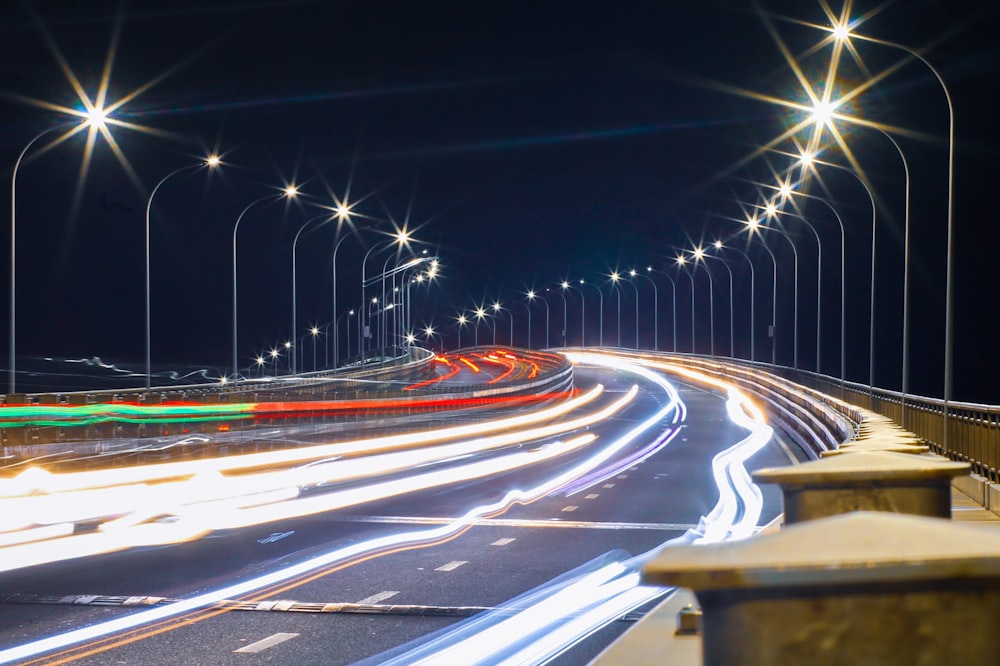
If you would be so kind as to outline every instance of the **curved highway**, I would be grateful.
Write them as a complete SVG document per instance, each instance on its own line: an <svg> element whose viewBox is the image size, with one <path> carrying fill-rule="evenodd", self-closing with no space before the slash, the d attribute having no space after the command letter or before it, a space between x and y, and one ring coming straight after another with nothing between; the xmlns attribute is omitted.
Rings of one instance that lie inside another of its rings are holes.
<svg viewBox="0 0 1000 666"><path fill-rule="evenodd" d="M745 470L787 463L797 452L772 435L755 406L735 390L695 375L620 356L574 353L574 395L459 413L457 420L438 412L410 422L406 433L375 433L353 440L315 424L276 426L273 434L297 444L269 451L91 472L21 474L0 484L0 568L0 663L317 663L505 663L584 662L629 625L628 620L665 592L638 586L635 573L644 558L668 542L743 538L778 514L779 498L752 487ZM497 377L527 376L532 365L501 357L442 360L436 379L455 386Z"/></svg>

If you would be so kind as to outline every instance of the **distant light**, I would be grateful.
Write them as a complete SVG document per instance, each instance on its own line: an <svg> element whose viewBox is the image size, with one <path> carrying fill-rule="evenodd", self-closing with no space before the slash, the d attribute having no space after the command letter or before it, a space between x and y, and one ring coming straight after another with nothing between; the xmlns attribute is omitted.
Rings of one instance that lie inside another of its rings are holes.
<svg viewBox="0 0 1000 666"><path fill-rule="evenodd" d="M827 101L818 101L813 107L811 119L817 124L828 125L832 122L836 106L835 104Z"/></svg>
<svg viewBox="0 0 1000 666"><path fill-rule="evenodd" d="M433 336L435 333L434 327L429 326L424 329L425 336L429 337Z"/></svg>
<svg viewBox="0 0 1000 666"><path fill-rule="evenodd" d="M87 111L86 116L88 124L98 129L102 129L106 126L106 122L108 117L108 111L103 108L99 108L95 107Z"/></svg>
<svg viewBox="0 0 1000 666"><path fill-rule="evenodd" d="M629 275L632 277L633 277L637 276L637 272L636 269L632 269L629 271Z"/></svg>
<svg viewBox="0 0 1000 666"><path fill-rule="evenodd" d="M310 329L310 333L314 336L318 335L319 331L318 327L314 326Z"/></svg>
<svg viewBox="0 0 1000 666"><path fill-rule="evenodd" d="M463 314L457 317L457 322L461 325L465 325L468 321L465 315Z"/></svg>
<svg viewBox="0 0 1000 666"><path fill-rule="evenodd" d="M841 42L846 41L850 38L851 35L850 30L847 24L839 24L834 27L832 34L836 40Z"/></svg>
<svg viewBox="0 0 1000 666"><path fill-rule="evenodd" d="M815 156L811 153L807 152L802 152L799 156L799 161L802 165L807 166L811 166L815 160Z"/></svg>
<svg viewBox="0 0 1000 666"><path fill-rule="evenodd" d="M702 260L704 257L704 250L701 246L697 246L692 252L692 253L696 260Z"/></svg>
<svg viewBox="0 0 1000 666"><path fill-rule="evenodd" d="M686 265L687 261L685 257L682 255L678 255L675 260L678 265L682 266Z"/></svg>
<svg viewBox="0 0 1000 666"><path fill-rule="evenodd" d="M787 198L791 196L793 189L790 184L785 183L780 186L778 192L783 196L781 197Z"/></svg>
<svg viewBox="0 0 1000 666"><path fill-rule="evenodd" d="M351 207L342 203L338 203L335 209L335 213L338 219L342 221L350 219Z"/></svg>
<svg viewBox="0 0 1000 666"><path fill-rule="evenodd" d="M724 248L724 246L721 240L717 240L713 244L716 249L720 249L720 250Z"/></svg>
<svg viewBox="0 0 1000 666"><path fill-rule="evenodd" d="M773 202L769 202L765 208L765 212L768 217L775 217L778 212L777 208Z"/></svg>
<svg viewBox="0 0 1000 666"><path fill-rule="evenodd" d="M298 188L294 185L289 185L284 188L283 192L286 197L291 198L295 198L299 192Z"/></svg>
<svg viewBox="0 0 1000 666"><path fill-rule="evenodd" d="M618 272L614 271L609 276L612 281L617 283L621 278Z"/></svg>
<svg viewBox="0 0 1000 666"><path fill-rule="evenodd" d="M286 341L283 346L287 349L291 348L292 344L290 341Z"/></svg>
<svg viewBox="0 0 1000 666"><path fill-rule="evenodd" d="M265 360L263 356L259 356L256 358L256 362L258 366L263 366L265 362Z"/></svg>
<svg viewBox="0 0 1000 666"><path fill-rule="evenodd" d="M536 296L536 294L533 290L529 290L526 295L529 300L533 300Z"/></svg>
<svg viewBox="0 0 1000 666"><path fill-rule="evenodd" d="M205 161L205 165L211 168L218 167L221 163L221 157L216 154L212 154L207 157Z"/></svg>
<svg viewBox="0 0 1000 666"><path fill-rule="evenodd" d="M498 312L503 309L499 301L497 301L492 304L492 309L496 312Z"/></svg>
<svg viewBox="0 0 1000 666"><path fill-rule="evenodd" d="M561 284L560 286L565 290L566 289L570 286L568 282L564 280Z"/></svg>

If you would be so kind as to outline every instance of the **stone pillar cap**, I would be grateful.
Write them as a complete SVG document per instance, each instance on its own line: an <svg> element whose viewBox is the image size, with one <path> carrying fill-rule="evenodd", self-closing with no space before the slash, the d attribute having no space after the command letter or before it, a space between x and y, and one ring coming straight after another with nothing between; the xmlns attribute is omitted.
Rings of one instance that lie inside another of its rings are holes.
<svg viewBox="0 0 1000 666"><path fill-rule="evenodd" d="M830 456L800 464L759 470L752 473L752 477L756 482L807 486L828 484L846 481L868 481L890 483L898 481L947 479L968 473L972 466L965 462L957 462L896 452L861 450L848 455Z"/></svg>
<svg viewBox="0 0 1000 666"><path fill-rule="evenodd" d="M904 583L923 580L1000 578L1000 534L974 526L958 524L945 519L881 512L859 511L790 525L773 534L763 534L741 541L704 545L668 546L643 569L645 583L687 587L696 591L705 590L840 586L854 584Z"/></svg>
<svg viewBox="0 0 1000 666"><path fill-rule="evenodd" d="M919 445L903 443L882 442L874 440L856 442L849 444L843 444L837 449L821 452L821 457L834 456L864 452L893 452L911 454L929 453L929 447L925 445Z"/></svg>

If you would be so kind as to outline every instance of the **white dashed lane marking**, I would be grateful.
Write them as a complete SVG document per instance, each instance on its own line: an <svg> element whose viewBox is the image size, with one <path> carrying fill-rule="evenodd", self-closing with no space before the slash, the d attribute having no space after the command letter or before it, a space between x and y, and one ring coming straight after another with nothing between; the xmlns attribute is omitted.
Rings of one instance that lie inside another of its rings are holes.
<svg viewBox="0 0 1000 666"><path fill-rule="evenodd" d="M574 511L579 507L575 505L570 505L561 509L562 512L572 512Z"/></svg>
<svg viewBox="0 0 1000 666"><path fill-rule="evenodd" d="M383 591L360 600L355 603L362 605L372 605L377 604L398 594L399 594L399 591Z"/></svg>
<svg viewBox="0 0 1000 666"><path fill-rule="evenodd" d="M502 538L492 542L492 546L502 546L507 545L511 543L517 539L515 538Z"/></svg>
<svg viewBox="0 0 1000 666"><path fill-rule="evenodd" d="M276 634L251 644L245 646L233 651L236 653L258 653L262 651L298 636L298 633L276 633Z"/></svg>
<svg viewBox="0 0 1000 666"><path fill-rule="evenodd" d="M585 499L594 499L599 497L599 494L595 493L592 493L585 496Z"/></svg>
<svg viewBox="0 0 1000 666"><path fill-rule="evenodd" d="M608 483L603 485L603 488L608 489L615 487L615 484L613 483Z"/></svg>
<svg viewBox="0 0 1000 666"><path fill-rule="evenodd" d="M452 561L434 569L437 571L446 571L444 572L452 571L468 563L467 561Z"/></svg>
<svg viewBox="0 0 1000 666"><path fill-rule="evenodd" d="M627 479L628 477L628 475L620 475L616 478L621 479Z"/></svg>

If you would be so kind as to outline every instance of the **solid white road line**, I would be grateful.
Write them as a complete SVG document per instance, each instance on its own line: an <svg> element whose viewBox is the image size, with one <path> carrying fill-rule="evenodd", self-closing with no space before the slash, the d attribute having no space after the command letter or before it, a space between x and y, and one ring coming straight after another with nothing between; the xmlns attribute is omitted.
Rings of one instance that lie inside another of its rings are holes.
<svg viewBox="0 0 1000 666"><path fill-rule="evenodd" d="M262 651L298 636L298 633L277 633L269 637L235 650L234 653L258 653Z"/></svg>

